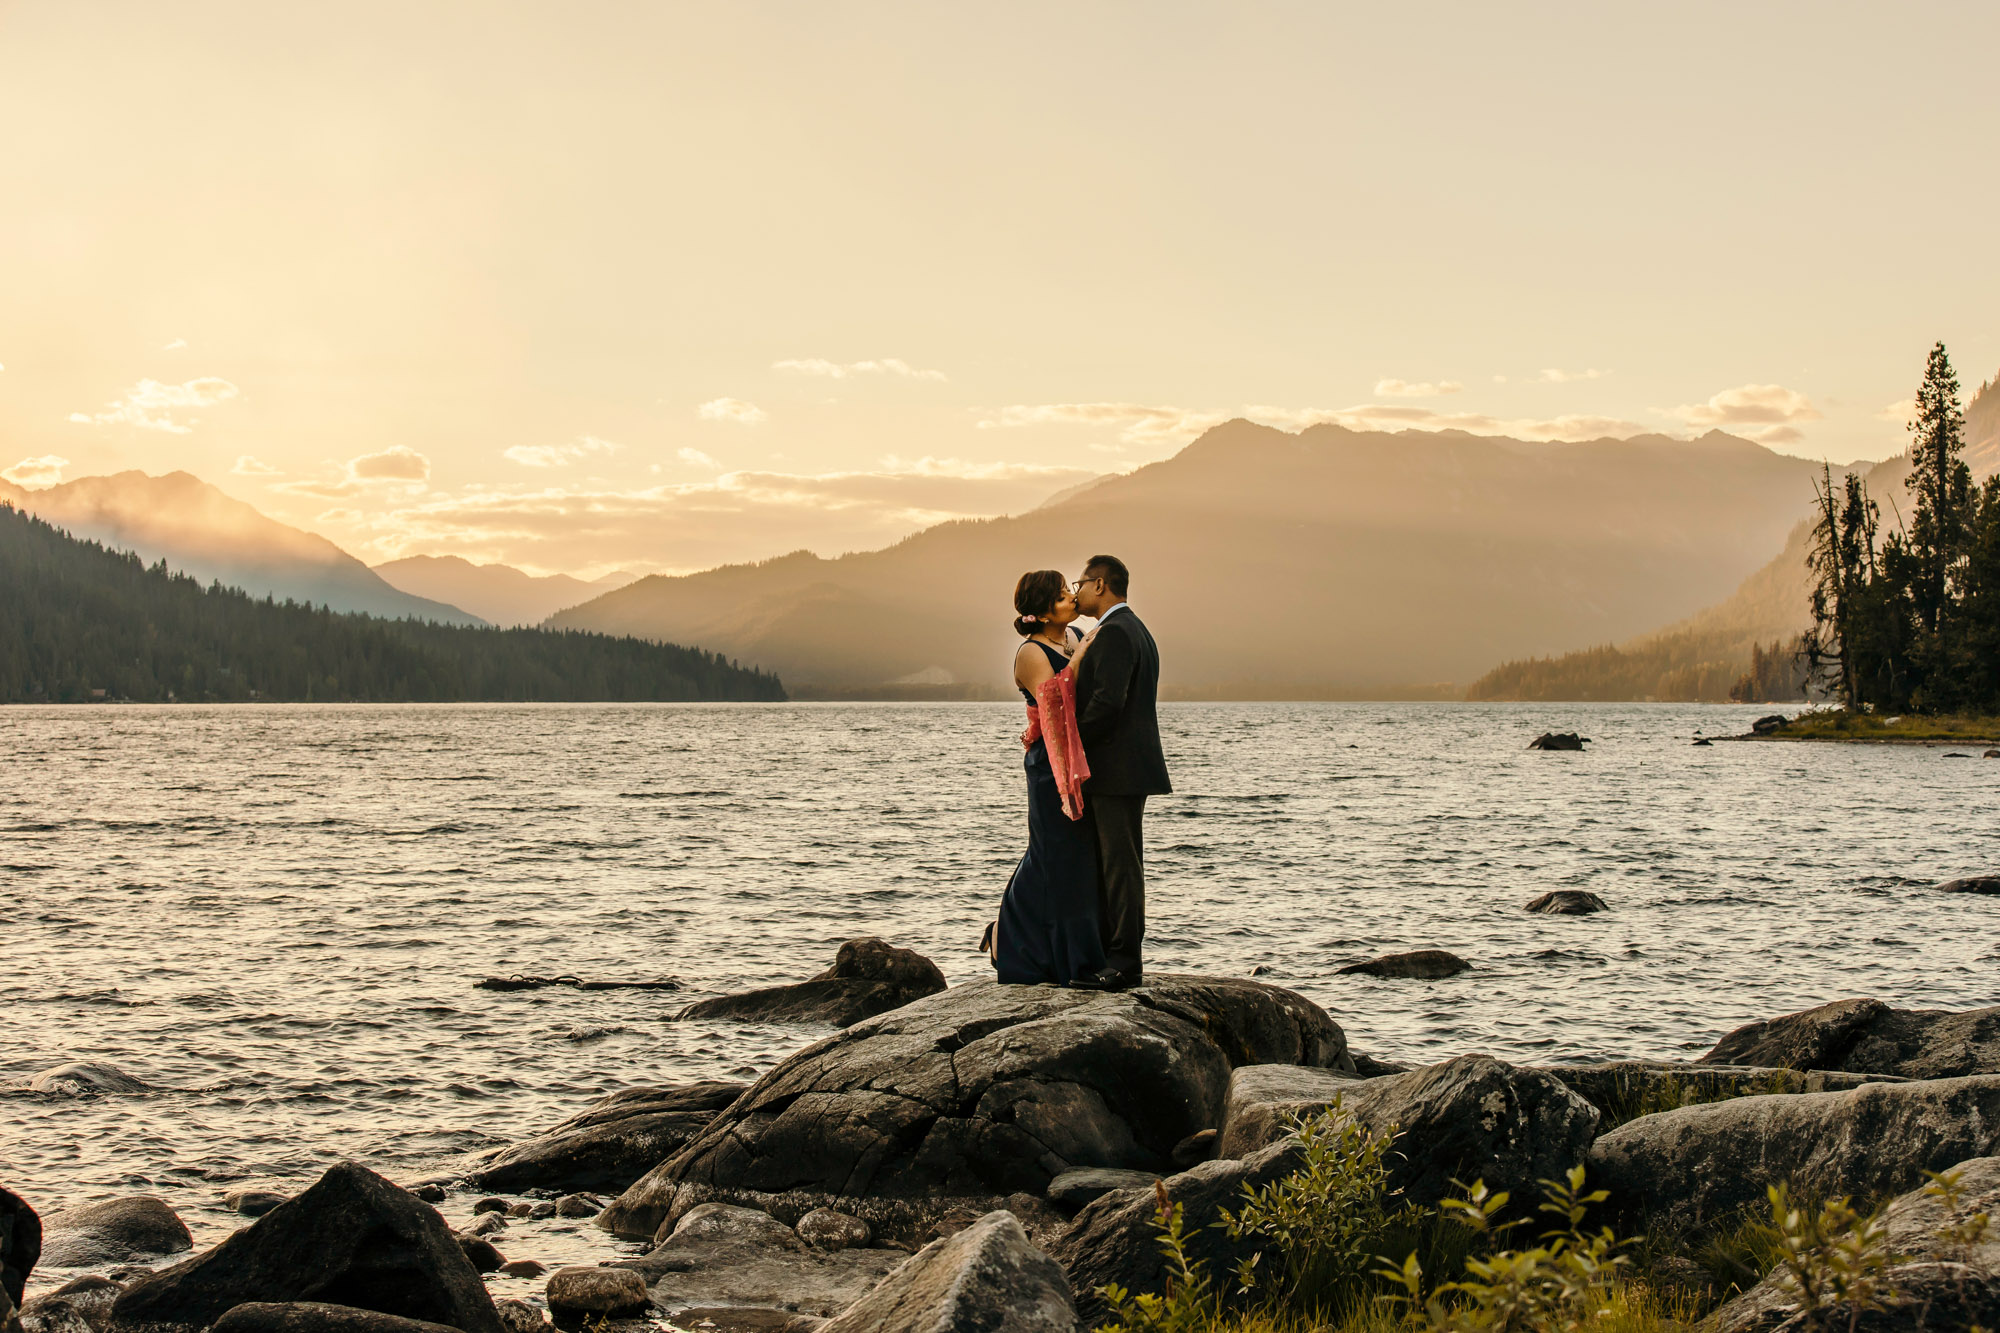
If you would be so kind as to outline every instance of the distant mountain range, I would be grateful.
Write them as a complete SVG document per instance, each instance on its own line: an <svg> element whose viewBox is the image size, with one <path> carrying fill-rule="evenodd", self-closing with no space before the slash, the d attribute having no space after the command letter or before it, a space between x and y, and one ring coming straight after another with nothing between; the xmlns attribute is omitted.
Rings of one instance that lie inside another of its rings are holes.
<svg viewBox="0 0 2000 1333"><path fill-rule="evenodd" d="M414 618L446 624L477 625L486 622L454 605L401 591L327 539L278 522L190 474L179 471L156 477L135 470L104 476L86 477L44 489L26 490L0 480L0 499L86 540L137 553L149 564L164 558L174 571L264 596L389 618Z"/></svg>
<svg viewBox="0 0 2000 1333"><path fill-rule="evenodd" d="M1779 554L1747 578L1730 597L1677 622L1623 642L1546 657L1503 662L1467 688L1471 699L1723 701L1750 664L1752 645L1793 645L1809 624L1810 575L1806 563L1811 524L1803 520L1791 529ZM1981 385L1965 408L1965 458L1978 481L2000 473L2000 378ZM1874 465L1854 465L1881 509L1884 530L1893 530L1910 507L1908 456L1901 453Z"/></svg>
<svg viewBox="0 0 2000 1333"><path fill-rule="evenodd" d="M537 626L557 612L633 582L640 576L620 571L587 581L563 574L536 577L504 564L476 564L457 556L412 556L373 566L374 572L394 587L406 593L459 607L497 626Z"/></svg>
<svg viewBox="0 0 2000 1333"><path fill-rule="evenodd" d="M1816 465L1716 431L1692 442L1658 436L1538 444L1455 432L1356 432L1325 424L1292 434L1238 419L1212 429L1171 459L1094 483L1021 516L940 524L884 550L823 560L808 552L681 577L649 577L554 616L550 624L702 645L782 675L795 697L1006 697L1013 647L1011 589L1022 571L1051 566L1073 574L1098 550L1121 555L1133 569L1133 605L1155 629L1166 658L1162 692L1181 698L1449 697L1497 661L1621 639L1720 600L1768 559L1808 510Z"/></svg>

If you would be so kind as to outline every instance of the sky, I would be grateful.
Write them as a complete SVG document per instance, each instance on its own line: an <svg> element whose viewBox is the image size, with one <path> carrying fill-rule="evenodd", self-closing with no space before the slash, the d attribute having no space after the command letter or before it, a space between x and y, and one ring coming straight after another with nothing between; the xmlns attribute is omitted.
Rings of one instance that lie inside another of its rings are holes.
<svg viewBox="0 0 2000 1333"><path fill-rule="evenodd" d="M1946 341L1968 390L2000 370L2000 275L1989 262L2000 175L1981 167L2000 119L2000 8L1989 4L894 4L186 3L8 0L0 15L0 474L29 487L129 468L188 471L370 560L451 552L544 572L677 571L788 552L870 549L943 518L1020 511L1085 478L1163 458L1221 419L1503 433L1541 440L1731 429L1784 451L1845 462L1895 453L1930 343Z"/></svg>

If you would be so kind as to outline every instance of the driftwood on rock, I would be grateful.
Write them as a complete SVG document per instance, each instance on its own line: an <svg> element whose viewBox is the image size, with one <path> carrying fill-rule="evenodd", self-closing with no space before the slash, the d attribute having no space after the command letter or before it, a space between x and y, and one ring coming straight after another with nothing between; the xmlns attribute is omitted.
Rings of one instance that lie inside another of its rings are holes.
<svg viewBox="0 0 2000 1333"><path fill-rule="evenodd" d="M1295 993L1245 980L1153 975L1141 987L1117 993L972 982L835 1033L780 1063L674 1157L631 1187L596 1220L617 1235L644 1238L697 1204L713 1200L759 1207L790 1222L818 1206L833 1206L868 1221L879 1235L914 1241L954 1206L985 1210L1012 1193L1041 1196L1054 1176L1083 1166L1169 1171L1177 1144L1219 1123L1231 1068L1252 1062L1345 1066L1345 1036L1322 1009Z"/></svg>

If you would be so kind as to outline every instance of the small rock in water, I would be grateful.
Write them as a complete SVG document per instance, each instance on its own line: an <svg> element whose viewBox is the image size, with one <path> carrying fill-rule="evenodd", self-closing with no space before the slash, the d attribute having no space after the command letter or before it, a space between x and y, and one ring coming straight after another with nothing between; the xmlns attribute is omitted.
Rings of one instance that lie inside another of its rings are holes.
<svg viewBox="0 0 2000 1333"><path fill-rule="evenodd" d="M1712 742L1710 739L1697 737L1692 743L1693 746L1704 747L1711 746Z"/></svg>
<svg viewBox="0 0 2000 1333"><path fill-rule="evenodd" d="M459 1247L476 1272L483 1274L497 1271L507 1262L504 1255L492 1244L482 1237L460 1233L456 1238Z"/></svg>
<svg viewBox="0 0 2000 1333"><path fill-rule="evenodd" d="M1471 968L1471 963L1444 950L1420 950L1386 956L1336 969L1336 974L1359 974L1385 978L1410 979L1441 979L1456 975Z"/></svg>
<svg viewBox="0 0 2000 1333"><path fill-rule="evenodd" d="M1590 740L1573 733L1544 733L1530 742L1528 748L1536 750L1551 751L1581 751Z"/></svg>
<svg viewBox="0 0 2000 1333"><path fill-rule="evenodd" d="M2000 748L1984 750L1982 757L1988 759L2000 759Z"/></svg>
<svg viewBox="0 0 2000 1333"><path fill-rule="evenodd" d="M1784 727L1789 719L1781 714L1763 716L1751 724L1751 734L1756 735L1770 735Z"/></svg>
<svg viewBox="0 0 2000 1333"><path fill-rule="evenodd" d="M223 1204L239 1214L252 1217L260 1217L287 1201L289 1196L271 1191L244 1190L230 1193L223 1197Z"/></svg>
<svg viewBox="0 0 2000 1333"><path fill-rule="evenodd" d="M192 1249L193 1239L182 1220L161 1200L152 1196L129 1196L62 1212L44 1219L42 1262L51 1267L78 1267L99 1266L147 1256L173 1254Z"/></svg>
<svg viewBox="0 0 2000 1333"><path fill-rule="evenodd" d="M1593 893L1577 890L1563 890L1542 894L1525 904L1525 910L1533 913L1574 915L1587 914L1607 910L1607 906L1603 900Z"/></svg>
<svg viewBox="0 0 2000 1333"><path fill-rule="evenodd" d="M1209 1128L1190 1134L1175 1145L1171 1156L1176 1167L1185 1170L1203 1161L1209 1160L1214 1156L1219 1136L1219 1129Z"/></svg>
<svg viewBox="0 0 2000 1333"><path fill-rule="evenodd" d="M1953 893L2000 894L2000 875L1983 875L1958 878L1940 884L1937 889L1942 892Z"/></svg>
<svg viewBox="0 0 2000 1333"><path fill-rule="evenodd" d="M630 1269L583 1266L572 1266L557 1270L549 1279L546 1290L550 1311L558 1327L568 1329L580 1327L593 1315L612 1319L642 1316L649 1303L648 1291L642 1275Z"/></svg>
<svg viewBox="0 0 2000 1333"><path fill-rule="evenodd" d="M545 1314L541 1309L528 1302L512 1298L495 1301L495 1308L505 1333L545 1333L550 1326Z"/></svg>
<svg viewBox="0 0 2000 1333"><path fill-rule="evenodd" d="M1947 759L1954 758L1968 759L1972 757L1968 752L1946 752L1942 757Z"/></svg>
<svg viewBox="0 0 2000 1333"><path fill-rule="evenodd" d="M465 1234L477 1236L489 1236L504 1232L509 1228L506 1215L490 1211L476 1215L475 1219L465 1230Z"/></svg>
<svg viewBox="0 0 2000 1333"><path fill-rule="evenodd" d="M502 1265L496 1271L508 1277L530 1279L542 1276L549 1271L547 1265L532 1259L519 1259L510 1261Z"/></svg>
<svg viewBox="0 0 2000 1333"><path fill-rule="evenodd" d="M554 1201L542 1200L533 1203L528 1209L525 1216L532 1220L540 1220L555 1216L557 1212L557 1206Z"/></svg>
<svg viewBox="0 0 2000 1333"><path fill-rule="evenodd" d="M831 1251L866 1247L872 1238L872 1230L865 1221L822 1206L806 1213L795 1226L797 1234L816 1249Z"/></svg>
<svg viewBox="0 0 2000 1333"><path fill-rule="evenodd" d="M489 1197L478 1200L473 1206L473 1212L475 1216L482 1213L495 1212L506 1214L510 1208L507 1200L495 1197Z"/></svg>
<svg viewBox="0 0 2000 1333"><path fill-rule="evenodd" d="M414 1197L424 1202L435 1205L444 1202L448 1194L442 1184L427 1182L411 1187L408 1192Z"/></svg>
<svg viewBox="0 0 2000 1333"><path fill-rule="evenodd" d="M151 1085L125 1074L114 1066L99 1062L72 1062L52 1068L32 1077L27 1086L30 1091L44 1094L76 1097L115 1094L143 1093L151 1090Z"/></svg>
<svg viewBox="0 0 2000 1333"><path fill-rule="evenodd" d="M505 1210L506 1217L514 1218L527 1218L532 1216L534 1205L528 1201L518 1201L508 1205Z"/></svg>
<svg viewBox="0 0 2000 1333"><path fill-rule="evenodd" d="M1252 965L1247 974L1252 977L1256 977L1266 975L1270 973L1272 969L1269 965L1262 964Z"/></svg>
<svg viewBox="0 0 2000 1333"><path fill-rule="evenodd" d="M566 1218L588 1218L596 1216L603 1208L603 1202L598 1196L588 1193L571 1193L563 1196L554 1202L555 1215Z"/></svg>

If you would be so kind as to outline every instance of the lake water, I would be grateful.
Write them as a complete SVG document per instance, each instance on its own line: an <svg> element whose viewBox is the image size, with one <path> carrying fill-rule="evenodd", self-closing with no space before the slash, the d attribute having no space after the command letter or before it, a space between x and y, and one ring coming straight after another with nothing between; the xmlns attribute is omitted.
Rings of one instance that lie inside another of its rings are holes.
<svg viewBox="0 0 2000 1333"><path fill-rule="evenodd" d="M926 953L956 982L986 972L975 944L1026 838L1017 706L931 705L97 707L0 709L0 1086L69 1060L107 1061L159 1091L86 1099L0 1092L0 1181L45 1209L128 1192L162 1194L208 1242L237 1223L216 1201L237 1184L295 1189L344 1156L412 1181L543 1127L619 1086L761 1073L818 1031L670 1021L689 998L811 976L847 937L873 934ZM1738 733L1763 709L1660 705L1213 704L1162 708L1177 794L1149 806L1149 969L1261 975L1318 1000L1366 1053L1415 1061L1480 1050L1518 1061L1700 1054L1733 1025L1849 995L1940 1009L2000 1003L2000 899L1934 894L1937 880L2000 868L2000 761L1943 759L1945 748L1689 743L1695 732ZM1335 976L1341 964L1417 946L1458 951L1476 970L1428 984ZM479 977L513 973L683 979L686 992L477 991ZM1590 917L1528 916L1524 901L1558 887L1595 891L1613 910ZM1528 752L1525 742L1547 728L1593 736L1584 754ZM535 1258L609 1243L572 1223Z"/></svg>

